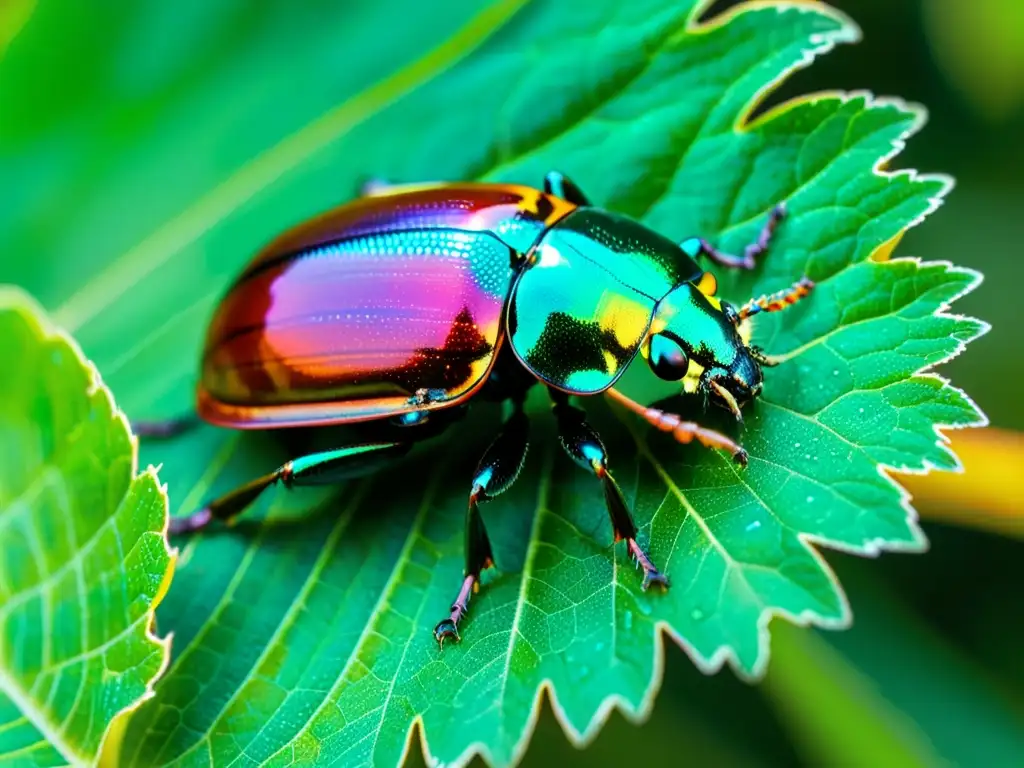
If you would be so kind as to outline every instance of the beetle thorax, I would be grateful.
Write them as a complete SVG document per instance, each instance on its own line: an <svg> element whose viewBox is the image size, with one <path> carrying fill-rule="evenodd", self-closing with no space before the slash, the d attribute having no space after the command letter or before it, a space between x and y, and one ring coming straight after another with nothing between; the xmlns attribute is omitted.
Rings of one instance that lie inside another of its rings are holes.
<svg viewBox="0 0 1024 768"><path fill-rule="evenodd" d="M658 303L650 330L651 334L661 333L671 338L685 350L689 358L704 368L732 368L739 354L745 353L745 345L736 328L724 314L717 299L709 298L691 283L687 282L672 291Z"/></svg>

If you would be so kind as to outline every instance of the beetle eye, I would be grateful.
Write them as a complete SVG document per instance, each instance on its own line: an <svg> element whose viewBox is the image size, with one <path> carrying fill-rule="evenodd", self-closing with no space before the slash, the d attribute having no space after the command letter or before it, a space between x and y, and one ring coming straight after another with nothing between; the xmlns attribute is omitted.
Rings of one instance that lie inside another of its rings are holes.
<svg viewBox="0 0 1024 768"><path fill-rule="evenodd" d="M648 361L652 372L661 379L669 381L678 381L685 376L688 368L689 360L686 353L676 342L664 335L658 334L651 337Z"/></svg>

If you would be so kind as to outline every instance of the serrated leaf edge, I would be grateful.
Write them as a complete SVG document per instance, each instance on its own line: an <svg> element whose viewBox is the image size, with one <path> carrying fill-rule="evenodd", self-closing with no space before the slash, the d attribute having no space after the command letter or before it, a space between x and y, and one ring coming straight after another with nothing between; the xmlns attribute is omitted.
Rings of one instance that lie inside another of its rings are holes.
<svg viewBox="0 0 1024 768"><path fill-rule="evenodd" d="M98 393L109 405L114 421L120 423L132 446L131 467L131 484L149 475L158 489L164 510L161 538L167 559L167 566L150 605L146 639L162 650L162 660L159 669L147 683L145 690L137 700L118 711L107 725L101 737L95 759L80 754L51 729L47 718L29 715L35 708L34 703L23 698L18 684L4 685L7 675L0 669L0 690L10 697L31 722L55 749L73 765L95 764L104 759L111 746L107 743L116 724L153 696L155 683L165 672L169 664L172 633L163 638L157 637L155 623L155 610L166 595L173 577L178 550L170 547L167 536L169 523L167 486L159 482L156 468L150 465L142 472L138 472L138 439L132 432L126 415L118 407L109 388L104 384L96 367L84 354L72 336L52 323L45 311L31 296L16 286L0 284L0 308L9 309L22 313L30 323L38 328L40 340L58 339L66 343L86 373L89 382L85 395L90 398Z"/></svg>

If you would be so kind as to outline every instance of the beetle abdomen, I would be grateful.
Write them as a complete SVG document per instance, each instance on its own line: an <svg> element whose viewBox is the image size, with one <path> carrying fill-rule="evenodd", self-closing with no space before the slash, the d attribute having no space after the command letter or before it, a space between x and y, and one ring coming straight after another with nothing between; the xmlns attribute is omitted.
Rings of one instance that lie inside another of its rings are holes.
<svg viewBox="0 0 1024 768"><path fill-rule="evenodd" d="M448 230L432 230L363 237L306 251L281 265L255 273L234 287L212 325L203 364L203 387L207 396L225 406L248 406L237 421L232 408L205 409L203 415L216 422L239 426L359 420L414 410L417 393L425 390L434 407L460 399L485 378L501 335L502 308L511 277L509 249L492 235Z"/></svg>

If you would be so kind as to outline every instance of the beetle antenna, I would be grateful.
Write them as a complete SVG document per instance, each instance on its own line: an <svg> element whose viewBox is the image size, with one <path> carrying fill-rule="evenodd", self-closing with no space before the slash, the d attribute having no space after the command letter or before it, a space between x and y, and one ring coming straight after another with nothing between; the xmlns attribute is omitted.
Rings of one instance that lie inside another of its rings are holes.
<svg viewBox="0 0 1024 768"><path fill-rule="evenodd" d="M741 321L761 312L775 312L787 308L809 294L816 284L806 276L788 288L752 299L742 306L738 311L738 316Z"/></svg>

